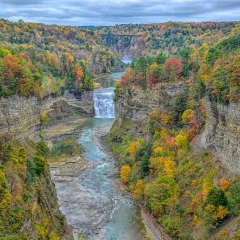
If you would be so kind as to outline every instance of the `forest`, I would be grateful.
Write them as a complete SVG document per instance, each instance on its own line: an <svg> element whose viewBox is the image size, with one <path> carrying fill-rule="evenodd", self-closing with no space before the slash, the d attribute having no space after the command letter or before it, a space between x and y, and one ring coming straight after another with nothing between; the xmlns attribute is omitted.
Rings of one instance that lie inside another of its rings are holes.
<svg viewBox="0 0 240 240"><path fill-rule="evenodd" d="M117 57L110 51L102 45L99 36L92 31L71 27L53 25L49 26L48 25L24 22L20 19L16 24L1 18L0 23L0 96L9 96L16 93L27 96L34 94L39 97L43 97L52 94L60 96L65 89L72 91L80 91L84 89L90 90L94 88L93 77L104 73L108 73L115 69L121 69L123 65Z"/></svg>
<svg viewBox="0 0 240 240"><path fill-rule="evenodd" d="M204 43L210 45L230 34L233 28L237 27L238 22L192 22L188 23L180 22L174 22L170 21L165 23L141 24L125 24L113 26L97 26L87 27L85 28L90 29L99 34L104 44L109 47L117 55L127 54L133 57L139 57L147 54L156 55L161 52L172 55L192 45L198 48Z"/></svg>

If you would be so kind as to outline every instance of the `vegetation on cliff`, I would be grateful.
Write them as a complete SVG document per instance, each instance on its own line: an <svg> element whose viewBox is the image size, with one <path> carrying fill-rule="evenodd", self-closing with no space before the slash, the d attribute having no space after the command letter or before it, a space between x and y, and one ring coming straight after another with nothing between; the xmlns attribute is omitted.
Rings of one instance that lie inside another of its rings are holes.
<svg viewBox="0 0 240 240"><path fill-rule="evenodd" d="M240 188L239 176L231 173L221 164L219 159L213 152L204 150L198 146L196 137L204 126L205 114L203 100L204 94L214 95L213 101L217 101L222 104L227 104L231 102L239 103L240 86L239 79L239 26L232 30L230 35L208 45L204 43L198 47L193 44L188 48L167 56L163 53L153 56L147 55L134 60L117 85L115 100L118 101L128 89L130 96L134 94L134 89L141 88L143 92L148 90L151 95L150 89L159 89L159 102L154 111L144 120L133 120L125 118L116 120L107 139L109 144L114 152L119 155L120 173L123 182L127 184L134 197L150 211L157 220L174 239L239 239L240 232L239 221L239 211L240 201L238 192ZM167 94L165 90L169 85L173 86L184 85L183 91L172 95ZM122 112L129 112L127 105Z"/></svg>
<svg viewBox="0 0 240 240"><path fill-rule="evenodd" d="M187 105L183 106L179 100L180 95L167 98L165 96L161 98L161 107L155 110L144 123L127 119L120 120L115 122L107 139L108 142L114 152L119 155L120 175L123 181L127 184L135 199L145 206L165 229L173 239L208 239L212 236L222 239L226 236L230 239L238 239L239 232L239 224L238 226L240 200L238 194L240 187L239 177L231 173L223 167L218 158L209 151L201 150L193 140L195 136L200 130L201 122L197 122L195 110L189 108L190 98L187 98ZM184 111L177 112L175 108L177 101ZM174 121L173 115L180 117L181 124L178 117ZM229 222L232 228L227 228ZM154 137L149 139L149 135Z"/></svg>
<svg viewBox="0 0 240 240"><path fill-rule="evenodd" d="M55 188L50 178L50 175L46 160L49 150L47 146L42 142L34 143L30 143L25 147L18 142L6 143L1 140L0 143L0 162L1 160L0 170L0 239L60 239L67 234L67 227L64 215L59 211Z"/></svg>

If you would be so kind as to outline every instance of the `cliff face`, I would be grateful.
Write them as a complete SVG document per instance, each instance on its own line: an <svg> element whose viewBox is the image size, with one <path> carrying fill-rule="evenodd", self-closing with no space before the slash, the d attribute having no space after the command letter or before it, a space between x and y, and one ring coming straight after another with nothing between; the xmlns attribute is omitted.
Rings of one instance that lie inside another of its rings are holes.
<svg viewBox="0 0 240 240"><path fill-rule="evenodd" d="M157 90L149 92L148 90L144 92L143 90L136 88L132 88L134 89L126 89L120 90L115 102L116 114L116 116L117 120L121 119L125 117L127 118L131 118L133 120L140 120L146 118L158 105L159 91Z"/></svg>
<svg viewBox="0 0 240 240"><path fill-rule="evenodd" d="M26 139L29 139L33 141L39 141L40 125L40 112L41 104L39 100L35 97L31 97L27 98L18 96L19 95L15 95L9 98L3 98L0 101L0 137L4 137L8 140L16 139L22 141L20 142L25 142Z"/></svg>
<svg viewBox="0 0 240 240"><path fill-rule="evenodd" d="M93 92L91 91L84 91L80 93L74 94L67 91L65 91L63 96L59 97L49 97L43 100L41 107L41 112L46 114L46 125L48 126L53 125L60 121L65 120L67 120L72 117L92 117L93 115Z"/></svg>
<svg viewBox="0 0 240 240"><path fill-rule="evenodd" d="M238 104L231 103L227 105L218 104L212 95L207 95L204 100L206 112L206 122L204 130L200 140L201 144L204 148L209 148L214 147L215 149L229 169L240 172L240 105ZM121 121L124 118L129 118L133 120L140 120L147 119L149 115L153 110L161 105L159 102L159 97L164 94L173 95L183 90L182 86L177 86L173 87L168 87L163 90L157 89L144 91L137 88L133 88L126 90L120 90L115 102L116 110L116 115L117 121Z"/></svg>
<svg viewBox="0 0 240 240"><path fill-rule="evenodd" d="M0 101L0 137L4 137L9 141L14 140L12 139L20 140L21 143L25 144L28 139L34 141L34 142L39 141L39 135L41 126L40 117L41 113L46 113L46 121L47 125L52 125L56 123L60 120L67 119L74 116L85 117L92 116L93 112L93 91L85 91L80 94L72 94L66 91L63 96L57 97L48 97L41 101L34 97L22 97L15 95L9 98L2 98Z"/></svg>
<svg viewBox="0 0 240 240"><path fill-rule="evenodd" d="M206 113L206 120L205 129L201 137L201 141L202 145L206 148L210 147L214 147L218 153L220 153L221 157L224 162L231 170L240 172L240 105L238 104L231 103L228 105L222 105L217 103L213 96L209 95L204 98Z"/></svg>
<svg viewBox="0 0 240 240"><path fill-rule="evenodd" d="M116 111L116 116L117 120L121 119L125 117L134 120L140 120L148 117L150 113L160 105L159 100L160 96L165 94L170 95L174 95L185 90L182 85L170 85L163 88L165 89L157 88L153 89L144 91L140 88L132 87L134 88L120 90L117 95L115 103Z"/></svg>

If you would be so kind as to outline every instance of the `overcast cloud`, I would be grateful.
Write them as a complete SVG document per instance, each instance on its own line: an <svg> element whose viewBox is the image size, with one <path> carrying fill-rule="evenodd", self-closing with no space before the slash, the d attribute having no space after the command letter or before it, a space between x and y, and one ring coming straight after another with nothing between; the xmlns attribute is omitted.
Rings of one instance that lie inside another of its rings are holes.
<svg viewBox="0 0 240 240"><path fill-rule="evenodd" d="M27 22L39 22L48 24L69 25L79 26L88 25L113 25L123 23L145 23L166 22L170 20L175 21L182 21L186 22L195 21L240 21L240 0L154 0L0 0L0 6L1 8L0 17L14 21L21 19Z"/></svg>

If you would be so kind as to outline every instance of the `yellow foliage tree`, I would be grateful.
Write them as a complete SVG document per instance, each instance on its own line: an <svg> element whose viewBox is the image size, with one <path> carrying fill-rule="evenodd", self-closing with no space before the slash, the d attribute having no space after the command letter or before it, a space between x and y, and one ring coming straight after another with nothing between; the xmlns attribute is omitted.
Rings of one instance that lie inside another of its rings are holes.
<svg viewBox="0 0 240 240"><path fill-rule="evenodd" d="M213 186L212 182L206 181L203 183L203 188L202 192L204 196L204 199L209 191Z"/></svg>
<svg viewBox="0 0 240 240"><path fill-rule="evenodd" d="M186 135L187 134L183 134L185 133L181 130L179 134L176 136L175 141L175 145L180 148L186 148L188 145L189 144L188 139Z"/></svg>
<svg viewBox="0 0 240 240"><path fill-rule="evenodd" d="M127 152L131 155L129 155L133 160L135 157L136 151L138 143L139 142L132 142L127 150Z"/></svg>
<svg viewBox="0 0 240 240"><path fill-rule="evenodd" d="M219 221L220 219L220 221L225 218L228 212L228 209L223 206L219 205L221 206L217 206L219 207L215 209L215 212L212 216L212 217L215 221Z"/></svg>
<svg viewBox="0 0 240 240"><path fill-rule="evenodd" d="M133 193L136 199L140 199L144 192L144 185L143 180L138 180L137 182L134 190Z"/></svg>
<svg viewBox="0 0 240 240"><path fill-rule="evenodd" d="M171 115L167 113L163 113L162 115L161 113L161 118L164 123L167 124L171 118Z"/></svg>
<svg viewBox="0 0 240 240"><path fill-rule="evenodd" d="M194 116L194 111L192 109L188 109L184 111L182 115L182 122L185 123L191 118Z"/></svg>
<svg viewBox="0 0 240 240"><path fill-rule="evenodd" d="M131 167L128 165L124 165L121 167L120 176L124 183L127 183L128 181L129 175L131 171Z"/></svg>

